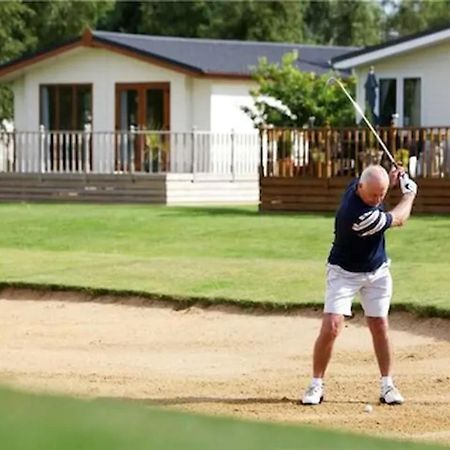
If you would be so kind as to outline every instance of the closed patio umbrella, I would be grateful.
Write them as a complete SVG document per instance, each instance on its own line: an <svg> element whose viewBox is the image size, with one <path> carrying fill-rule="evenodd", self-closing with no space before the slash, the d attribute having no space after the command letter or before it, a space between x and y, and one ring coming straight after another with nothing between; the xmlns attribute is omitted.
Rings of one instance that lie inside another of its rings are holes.
<svg viewBox="0 0 450 450"><path fill-rule="evenodd" d="M377 98L378 81L375 74L373 65L371 66L364 85L365 89L365 94L366 108L368 109L369 117L372 116L376 126L378 123L378 117L375 112L375 106Z"/></svg>

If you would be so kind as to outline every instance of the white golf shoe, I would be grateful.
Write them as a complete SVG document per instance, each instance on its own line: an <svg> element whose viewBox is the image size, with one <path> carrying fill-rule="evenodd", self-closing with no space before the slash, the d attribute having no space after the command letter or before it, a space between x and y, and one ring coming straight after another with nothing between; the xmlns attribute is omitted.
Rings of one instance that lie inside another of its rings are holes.
<svg viewBox="0 0 450 450"><path fill-rule="evenodd" d="M380 402L385 404L392 405L399 405L404 403L404 399L400 392L399 391L395 386L391 385L381 389L380 398Z"/></svg>
<svg viewBox="0 0 450 450"><path fill-rule="evenodd" d="M302 400L302 404L305 405L316 405L320 404L323 400L324 396L323 395L324 391L323 386L315 385L316 384L311 384L307 389L304 394Z"/></svg>

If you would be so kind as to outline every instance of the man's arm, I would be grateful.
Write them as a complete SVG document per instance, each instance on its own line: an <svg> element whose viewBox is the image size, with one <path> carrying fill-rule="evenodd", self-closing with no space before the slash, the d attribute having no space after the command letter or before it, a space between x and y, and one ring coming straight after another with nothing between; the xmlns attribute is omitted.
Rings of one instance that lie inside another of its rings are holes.
<svg viewBox="0 0 450 450"><path fill-rule="evenodd" d="M392 221L391 227L396 227L403 226L406 222L410 216L411 211L415 197L416 196L413 192L404 194L400 202L389 212L392 216L393 220Z"/></svg>
<svg viewBox="0 0 450 450"><path fill-rule="evenodd" d="M403 196L400 202L389 212L392 216L392 222L391 227L403 226L406 222L410 216L412 207L417 193L417 185L414 181L409 178L408 174L403 173L399 175L399 180L400 188L402 192Z"/></svg>

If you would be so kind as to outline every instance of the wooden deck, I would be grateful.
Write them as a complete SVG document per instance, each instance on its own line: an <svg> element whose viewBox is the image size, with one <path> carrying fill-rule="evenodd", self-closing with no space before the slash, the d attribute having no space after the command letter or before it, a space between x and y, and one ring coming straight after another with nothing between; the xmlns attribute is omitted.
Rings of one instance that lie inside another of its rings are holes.
<svg viewBox="0 0 450 450"><path fill-rule="evenodd" d="M260 189L260 210L265 212L298 211L323 212L336 210L343 192L351 178L345 177L324 178L302 177L277 177L271 176L261 178ZM450 179L432 179L424 178L416 180L419 187L419 193L415 202L413 211L417 213L450 213ZM399 201L401 195L399 189L395 189L389 193L385 203L387 207L391 207Z"/></svg>
<svg viewBox="0 0 450 450"><path fill-rule="evenodd" d="M207 174L116 174L112 175L94 174L36 174L2 173L0 177L0 202L16 201L39 202L74 202L167 204L174 205L205 204L257 204L259 196L258 175L234 176L235 177Z"/></svg>

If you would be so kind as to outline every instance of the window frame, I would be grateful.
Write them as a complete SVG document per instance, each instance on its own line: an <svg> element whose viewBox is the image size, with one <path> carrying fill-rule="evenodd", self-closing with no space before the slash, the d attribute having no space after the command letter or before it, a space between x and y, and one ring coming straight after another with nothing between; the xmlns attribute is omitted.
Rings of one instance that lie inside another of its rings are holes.
<svg viewBox="0 0 450 450"><path fill-rule="evenodd" d="M56 87L54 104L49 106L54 108L55 114L55 128L48 131L83 131L76 128L77 103L78 97L77 92L77 88L82 87L90 89L90 101L91 123L91 127L93 128L94 113L93 108L93 83L41 83L39 86L39 124L43 125L42 108L42 93L44 88L52 87ZM71 102L72 102L71 113L71 129L67 130L60 129L61 118L60 113L60 87L72 87Z"/></svg>
<svg viewBox="0 0 450 450"><path fill-rule="evenodd" d="M424 89L423 76L414 74L412 75L404 76L401 78L402 84L402 125L410 127L423 127L423 95ZM405 84L406 80L419 80L420 82L420 118L419 116L420 125L405 125Z"/></svg>

